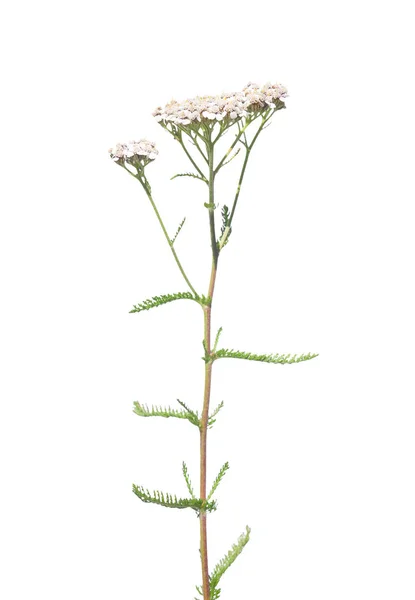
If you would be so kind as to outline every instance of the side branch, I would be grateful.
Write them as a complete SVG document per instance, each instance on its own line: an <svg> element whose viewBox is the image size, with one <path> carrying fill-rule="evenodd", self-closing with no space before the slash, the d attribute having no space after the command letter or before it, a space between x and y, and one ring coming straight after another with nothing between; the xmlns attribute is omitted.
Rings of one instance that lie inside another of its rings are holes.
<svg viewBox="0 0 415 600"><path fill-rule="evenodd" d="M199 296L196 291L190 282L183 268L176 252L173 246L173 242L170 238L168 234L165 226L151 194L151 188L147 180L144 176L139 173L136 177L140 182L144 189L147 195L155 213L163 232L178 267L182 275L188 286L195 296Z"/></svg>
<svg viewBox="0 0 415 600"><path fill-rule="evenodd" d="M176 138L179 143L190 161L200 176L202 180L206 181L206 178L203 172L199 167L195 161L186 147L182 137L182 132L180 132L180 133Z"/></svg>

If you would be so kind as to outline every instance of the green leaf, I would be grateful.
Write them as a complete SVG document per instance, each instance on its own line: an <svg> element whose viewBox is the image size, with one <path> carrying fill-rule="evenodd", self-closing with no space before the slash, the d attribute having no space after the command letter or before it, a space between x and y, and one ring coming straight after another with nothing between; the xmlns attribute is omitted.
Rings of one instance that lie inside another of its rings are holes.
<svg viewBox="0 0 415 600"><path fill-rule="evenodd" d="M216 510L217 506L215 501L210 502L199 499L189 498L176 498L178 496L156 490L152 492L140 486L133 484L132 488L134 493L139 499L145 503L151 503L165 507L181 509L190 508L194 510L199 514L202 512L211 512Z"/></svg>
<svg viewBox="0 0 415 600"><path fill-rule="evenodd" d="M138 313L153 308L181 299L189 299L194 301L199 302L199 298L194 296L191 292L178 292L180 293L167 294L159 296L154 296L153 298L144 300L144 301L134 306L130 313Z"/></svg>
<svg viewBox="0 0 415 600"><path fill-rule="evenodd" d="M182 464L182 469L184 478L189 492L192 498L195 499L195 495L192 486L186 463L184 461Z"/></svg>
<svg viewBox="0 0 415 600"><path fill-rule="evenodd" d="M216 335L215 341L214 343L213 352L215 352L217 347L218 342L223 329L224 328L220 327Z"/></svg>
<svg viewBox="0 0 415 600"><path fill-rule="evenodd" d="M209 500L211 499L219 484L224 476L226 472L229 468L229 464L227 461L222 467L212 485L212 487L207 498Z"/></svg>
<svg viewBox="0 0 415 600"><path fill-rule="evenodd" d="M246 532L239 537L237 543L233 545L229 551L218 563L215 567L210 577L210 584L211 598L216 600L220 595L220 590L218 587L218 583L223 575L241 553L243 549L248 542L250 537L250 529L247 525Z"/></svg>
<svg viewBox="0 0 415 600"><path fill-rule="evenodd" d="M179 400L176 401L186 409L183 410L172 409L170 406L166 407L154 406L148 407L147 405L136 402L132 403L134 404L133 412L139 416L146 417L153 417L155 416L167 418L174 417L172 418L186 419L198 427L200 426L200 421L197 413L189 409L184 403Z"/></svg>
<svg viewBox="0 0 415 600"><path fill-rule="evenodd" d="M221 212L222 220L221 234L218 243L218 249L220 250L228 243L231 232L232 234L232 229L229 224L230 220L230 216L229 209L226 205L224 205Z"/></svg>
<svg viewBox="0 0 415 600"><path fill-rule="evenodd" d="M177 400L177 401L185 410L186 417L190 422L198 427L200 427L200 421L197 410L196 412L191 410L185 403L178 399Z"/></svg>
<svg viewBox="0 0 415 600"><path fill-rule="evenodd" d="M219 412L224 405L224 404L223 400L216 408L208 418L208 426L209 428L213 426L213 425L216 421L216 419L214 418Z"/></svg>
<svg viewBox="0 0 415 600"><path fill-rule="evenodd" d="M313 359L319 355L310 353L298 355L284 354L257 354L226 349L221 349L215 352L214 359L221 358L235 358L256 361L277 364L289 364L298 363Z"/></svg>
<svg viewBox="0 0 415 600"><path fill-rule="evenodd" d="M190 177L201 180L202 181L207 184L208 184L208 180L200 175L193 173L192 173L188 173L177 174L170 178L172 180L178 177Z"/></svg>
<svg viewBox="0 0 415 600"><path fill-rule="evenodd" d="M170 240L172 245L173 245L184 224L186 219L186 217L184 217L184 218L180 224L173 238Z"/></svg>

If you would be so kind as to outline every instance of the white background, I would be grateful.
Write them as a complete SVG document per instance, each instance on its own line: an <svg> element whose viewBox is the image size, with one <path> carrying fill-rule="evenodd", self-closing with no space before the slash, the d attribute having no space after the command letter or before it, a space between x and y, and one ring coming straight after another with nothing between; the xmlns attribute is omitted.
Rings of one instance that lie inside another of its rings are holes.
<svg viewBox="0 0 415 600"><path fill-rule="evenodd" d="M414 223L411 211L414 199L413 34L408 1L229 3L147 3L135 2L15 2L4 8L1 20L2 69L1 356L1 595L5 600L192 599L199 579L198 522L192 511L173 511L143 504L131 493L132 482L185 495L180 462L185 459L197 484L198 431L186 422L135 417L132 401L174 405L176 398L200 408L203 382L202 313L198 305L182 301L143 314L128 314L132 305L153 295L187 290L140 185L110 161L106 149L119 141L144 137L156 141L161 155L148 169L156 200L171 233L188 216L176 247L197 289L206 294L210 263L205 188L199 181L168 178L190 167L172 138L151 118L153 108L170 100L240 89L249 81L278 81L289 87L290 99L256 144L235 217L233 235L221 258L213 317L214 330L223 325L222 345L253 352L320 352L320 357L308 363L283 367L228 359L214 365L212 403L226 402L209 439L209 479L227 459L232 467L218 491L219 509L210 520L211 568L249 524L252 528L252 540L223 580L223 599L413 600L415 596L414 371ZM218 178L217 202L230 202L237 173L232 166Z"/></svg>

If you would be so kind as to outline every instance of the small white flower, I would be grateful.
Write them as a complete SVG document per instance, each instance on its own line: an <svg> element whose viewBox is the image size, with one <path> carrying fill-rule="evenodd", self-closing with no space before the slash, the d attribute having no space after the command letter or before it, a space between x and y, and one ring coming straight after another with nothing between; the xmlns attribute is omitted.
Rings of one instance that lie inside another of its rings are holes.
<svg viewBox="0 0 415 600"><path fill-rule="evenodd" d="M180 103L172 99L164 108L159 107L152 113L158 122L175 123L186 125L204 121L220 121L225 118L236 119L248 116L248 110L266 110L277 107L275 100L287 97L287 89L280 84L267 83L261 87L250 81L241 91L212 96L198 96Z"/></svg>
<svg viewBox="0 0 415 600"><path fill-rule="evenodd" d="M141 161L144 167L150 160L154 160L157 156L158 152L155 147L155 144L144 139L137 141L131 141L127 144L118 144L113 148L109 150L111 158L115 161L125 161L134 165L136 161Z"/></svg>

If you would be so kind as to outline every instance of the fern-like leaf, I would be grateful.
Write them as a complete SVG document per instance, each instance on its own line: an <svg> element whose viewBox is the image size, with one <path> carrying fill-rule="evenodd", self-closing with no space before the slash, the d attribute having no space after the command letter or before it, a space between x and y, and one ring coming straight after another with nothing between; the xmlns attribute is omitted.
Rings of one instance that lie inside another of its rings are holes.
<svg viewBox="0 0 415 600"><path fill-rule="evenodd" d="M217 600L220 595L220 589L218 588L218 584L221 578L228 568L229 568L239 555L249 540L250 534L250 529L247 525L246 532L239 537L237 543L233 545L229 551L218 563L215 567L210 577L210 584L211 598Z"/></svg>
<svg viewBox="0 0 415 600"><path fill-rule="evenodd" d="M186 463L184 461L182 464L182 469L184 478L189 492L193 500L196 498L193 490L191 482Z"/></svg>
<svg viewBox="0 0 415 600"><path fill-rule="evenodd" d="M209 493L207 497L209 501L212 497L222 479L229 468L229 464L227 461L221 468L217 476L212 485L211 491Z"/></svg>
<svg viewBox="0 0 415 600"><path fill-rule="evenodd" d="M187 173L183 173L174 175L171 179L172 180L179 177L190 177L201 180L202 181L207 184L208 184L208 180L200 175L193 173L189 173L191 172Z"/></svg>
<svg viewBox="0 0 415 600"><path fill-rule="evenodd" d="M284 354L257 354L226 349L221 349L215 352L214 358L235 358L256 361L277 364L289 364L298 363L313 359L319 355L310 353L298 355Z"/></svg>
<svg viewBox="0 0 415 600"><path fill-rule="evenodd" d="M223 329L224 328L220 327L216 335L213 350L213 352L215 352L217 347L218 342Z"/></svg>
<svg viewBox="0 0 415 600"><path fill-rule="evenodd" d="M190 508L195 510L199 515L201 511L206 512L211 512L217 509L216 501L209 502L200 499L190 498L177 498L177 496L159 491L158 490L151 492L143 487L133 484L132 488L134 493L139 499L145 503L151 503L165 507L181 509Z"/></svg>
<svg viewBox="0 0 415 600"><path fill-rule="evenodd" d="M221 589L219 588L215 588L212 590L211 588L210 593L211 591L210 598L212 600L218 600L220 596L221 593Z"/></svg>
<svg viewBox="0 0 415 600"><path fill-rule="evenodd" d="M167 294L159 296L156 296L150 299L147 299L140 303L134 306L132 310L128 311L131 313L138 313L147 310L181 299L186 299L193 300L199 303L199 298L195 296L190 292L178 292L180 293Z"/></svg>
<svg viewBox="0 0 415 600"><path fill-rule="evenodd" d="M224 205L221 212L222 220L221 234L218 243L218 249L220 250L228 243L230 235L232 231L230 224L230 217L229 208L225 205Z"/></svg>
<svg viewBox="0 0 415 600"><path fill-rule="evenodd" d="M212 427L216 420L215 418L216 416L224 405L224 404L223 400L215 409L212 413L208 418L208 427Z"/></svg>
<svg viewBox="0 0 415 600"><path fill-rule="evenodd" d="M172 245L173 245L184 224L186 219L186 217L184 217L184 218L178 227L178 228L173 238L170 240Z"/></svg>
<svg viewBox="0 0 415 600"><path fill-rule="evenodd" d="M201 425L197 410L196 412L192 410L183 402L177 398L177 402L185 409L186 417L191 423L198 427Z"/></svg>
<svg viewBox="0 0 415 600"><path fill-rule="evenodd" d="M186 409L184 410L173 409L170 407L153 406L149 407L147 405L136 402L133 403L134 407L133 412L139 416L146 417L151 417L155 416L167 418L172 417L174 418L185 419L200 428L200 421L197 413L187 408L180 400L176 400Z"/></svg>

